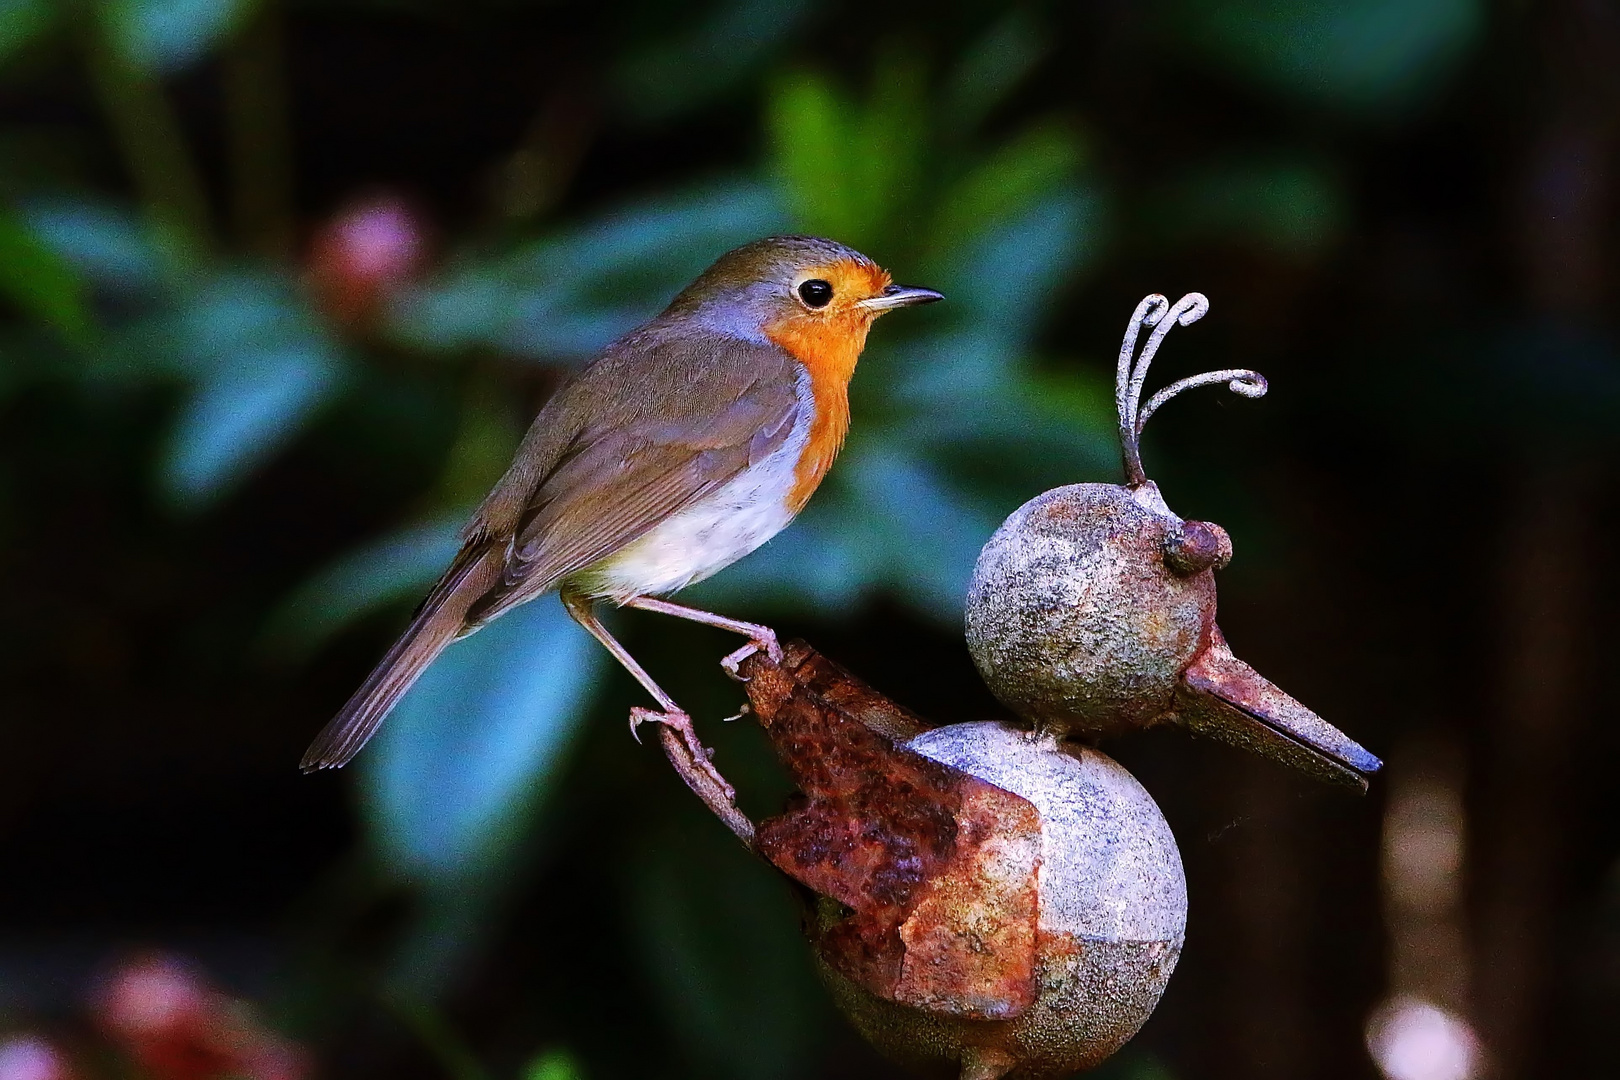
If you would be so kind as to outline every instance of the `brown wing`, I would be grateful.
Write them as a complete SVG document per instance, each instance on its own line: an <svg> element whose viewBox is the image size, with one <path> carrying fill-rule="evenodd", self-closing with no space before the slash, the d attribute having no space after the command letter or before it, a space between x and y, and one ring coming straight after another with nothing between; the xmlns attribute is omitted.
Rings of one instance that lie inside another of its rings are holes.
<svg viewBox="0 0 1620 1080"><path fill-rule="evenodd" d="M569 387L575 401L588 404L592 423L579 429L528 499L513 534L500 582L468 613L469 630L556 586L560 580L620 550L681 509L728 482L781 445L790 435L800 407L797 389L798 365L780 348L729 339L717 347L712 336L643 341L632 363L610 354Z"/></svg>

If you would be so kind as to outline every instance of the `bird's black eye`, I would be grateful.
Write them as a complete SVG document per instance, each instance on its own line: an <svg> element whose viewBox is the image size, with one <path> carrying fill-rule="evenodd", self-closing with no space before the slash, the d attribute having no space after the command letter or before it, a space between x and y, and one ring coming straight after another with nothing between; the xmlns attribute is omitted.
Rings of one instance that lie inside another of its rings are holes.
<svg viewBox="0 0 1620 1080"><path fill-rule="evenodd" d="M833 289L830 283L822 279L811 279L802 283L798 288L798 293L805 304L813 308L820 308L826 306L833 297Z"/></svg>

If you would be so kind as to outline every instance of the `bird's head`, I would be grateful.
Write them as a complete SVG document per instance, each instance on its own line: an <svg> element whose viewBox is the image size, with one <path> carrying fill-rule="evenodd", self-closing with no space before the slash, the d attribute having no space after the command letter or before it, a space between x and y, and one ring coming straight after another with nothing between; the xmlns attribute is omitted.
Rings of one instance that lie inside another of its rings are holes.
<svg viewBox="0 0 1620 1080"><path fill-rule="evenodd" d="M755 241L726 253L675 298L665 314L750 340L773 340L814 369L823 368L848 380L875 318L894 309L937 301L944 297L934 290L893 284L890 274L860 252L832 240L801 236L777 236Z"/></svg>

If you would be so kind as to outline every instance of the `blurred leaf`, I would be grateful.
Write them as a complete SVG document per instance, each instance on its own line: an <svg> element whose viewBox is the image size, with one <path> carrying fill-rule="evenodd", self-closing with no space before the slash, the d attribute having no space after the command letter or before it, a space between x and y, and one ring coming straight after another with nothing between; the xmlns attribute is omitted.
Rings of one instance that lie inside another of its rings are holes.
<svg viewBox="0 0 1620 1080"><path fill-rule="evenodd" d="M580 719L605 652L568 617L556 599L547 598L522 606L476 634L449 647L399 704L362 760L365 808L373 837L389 865L403 876L443 882L464 878L506 856L544 796L559 759Z"/></svg>
<svg viewBox="0 0 1620 1080"><path fill-rule="evenodd" d="M286 658L302 658L351 622L384 606L423 596L452 560L460 545L459 532L468 515L461 512L412 526L351 551L298 588L275 613L267 625L262 642L268 652Z"/></svg>
<svg viewBox="0 0 1620 1080"><path fill-rule="evenodd" d="M884 227L898 217L899 211L918 198L929 125L922 68L908 57L897 53L880 66L873 79L874 90L867 104L852 104L823 76L805 72L783 79L772 93L767 117L774 168L786 188L794 215L804 231L830 236L856 246L873 246L885 236Z"/></svg>
<svg viewBox="0 0 1620 1080"><path fill-rule="evenodd" d="M196 389L177 418L161 476L168 494L180 505L197 505L221 493L282 444L290 434L326 397L334 382L330 365L321 357L300 351L263 351L239 361L235 370L218 374Z"/></svg>
<svg viewBox="0 0 1620 1080"><path fill-rule="evenodd" d="M1077 139L1068 132L1047 126L1029 129L979 163L945 193L929 243L934 252L953 252L1027 211L1031 205L1074 181L1081 157Z"/></svg>
<svg viewBox="0 0 1620 1080"><path fill-rule="evenodd" d="M796 929L800 922L784 880L750 856L711 820L689 811L670 822L649 825L623 868L629 927L672 1030L701 1075L739 1080L784 1080L814 1072L829 1018L825 995L812 973L808 953Z"/></svg>
<svg viewBox="0 0 1620 1080"><path fill-rule="evenodd" d="M1050 49L1051 39L1025 10L1015 10L1005 15L982 36L972 43L953 71L946 87L943 115L950 122L946 134L961 134L976 129L996 106L1003 102L1033 70Z"/></svg>
<svg viewBox="0 0 1620 1080"><path fill-rule="evenodd" d="M1166 21L1186 46L1234 73L1287 93L1300 93L1332 105L1365 112L1391 112L1410 107L1431 91L1481 35L1485 16L1481 0L1228 0L1218 5L1195 0L1173 0Z"/></svg>
<svg viewBox="0 0 1620 1080"><path fill-rule="evenodd" d="M844 466L844 482L860 504L868 538L884 556L878 583L899 593L919 609L947 623L958 621L971 572L981 549L1004 515L948 481L940 469L896 447L876 441L865 442Z"/></svg>
<svg viewBox="0 0 1620 1080"><path fill-rule="evenodd" d="M949 302L939 306L945 326L936 334L916 337L894 350L875 349L881 363L895 365L878 380L862 381L858 373L854 389L858 399L872 389L891 396L908 409L954 410L977 407L989 397L1000 393L1017 370L1062 287L1079 268L1096 259L1103 245L1103 210L1095 194L1070 187L1023 208L1015 217L954 248L949 256L929 268Z"/></svg>
<svg viewBox="0 0 1620 1080"><path fill-rule="evenodd" d="M0 209L0 293L25 312L54 328L70 340L83 344L90 336L92 324L81 280L68 263L35 236L33 232L4 211Z"/></svg>
<svg viewBox="0 0 1620 1080"><path fill-rule="evenodd" d="M620 90L631 112L641 120L667 118L715 96L758 68L777 47L791 40L816 8L809 0L722 0L709 18L685 34L667 36L623 62L616 73Z"/></svg>
<svg viewBox="0 0 1620 1080"><path fill-rule="evenodd" d="M162 467L162 482L169 496L182 506L195 506L216 497L286 443L343 382L343 360L284 281L271 277L245 274L222 277L200 287L178 314L176 330L185 366L196 385L176 420Z"/></svg>
<svg viewBox="0 0 1620 1080"><path fill-rule="evenodd" d="M144 70L164 73L176 71L197 61L239 25L257 0L105 0L105 16L111 39L128 60Z"/></svg>
<svg viewBox="0 0 1620 1080"><path fill-rule="evenodd" d="M1320 166L1292 159L1235 159L1206 164L1150 193L1145 201L1153 233L1178 243L1214 240L1252 244L1292 257L1311 255L1331 244L1342 230L1346 213L1344 195L1332 174Z"/></svg>
<svg viewBox="0 0 1620 1080"><path fill-rule="evenodd" d="M527 244L508 254L467 254L438 280L408 295L393 309L393 333L403 342L422 349L461 350L477 347L541 358L581 361L652 316L679 290L723 251L781 228L784 221L775 193L761 185L735 182L689 194L632 204L593 223Z"/></svg>
<svg viewBox="0 0 1620 1080"><path fill-rule="evenodd" d="M29 228L40 240L96 287L124 291L153 287L177 271L178 262L143 218L127 210L89 201L51 200L32 202L24 213Z"/></svg>
<svg viewBox="0 0 1620 1080"><path fill-rule="evenodd" d="M55 7L51 0L0 0L0 63L29 44L49 26L55 15Z"/></svg>
<svg viewBox="0 0 1620 1080"><path fill-rule="evenodd" d="M585 1073L573 1055L567 1051L554 1049L546 1051L532 1061L525 1069L522 1080L584 1080Z"/></svg>

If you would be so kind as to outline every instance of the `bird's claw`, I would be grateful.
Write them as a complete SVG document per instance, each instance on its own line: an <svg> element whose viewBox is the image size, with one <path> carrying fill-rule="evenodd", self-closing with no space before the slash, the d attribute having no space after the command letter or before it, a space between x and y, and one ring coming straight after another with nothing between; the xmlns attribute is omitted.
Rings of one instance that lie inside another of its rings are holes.
<svg viewBox="0 0 1620 1080"><path fill-rule="evenodd" d="M724 657L721 661L721 666L732 678L742 681L740 674L740 665L742 661L762 650L773 663L781 663L784 654L774 631L766 627L758 627L756 636L745 645Z"/></svg>
<svg viewBox="0 0 1620 1080"><path fill-rule="evenodd" d="M735 790L712 764L712 751L701 744L689 715L677 709L672 709L662 712L642 707L633 707L630 714L630 724L632 735L640 742L637 730L642 723L651 722L663 724L675 733L691 758L693 766L704 774L723 794L728 804L735 801Z"/></svg>

